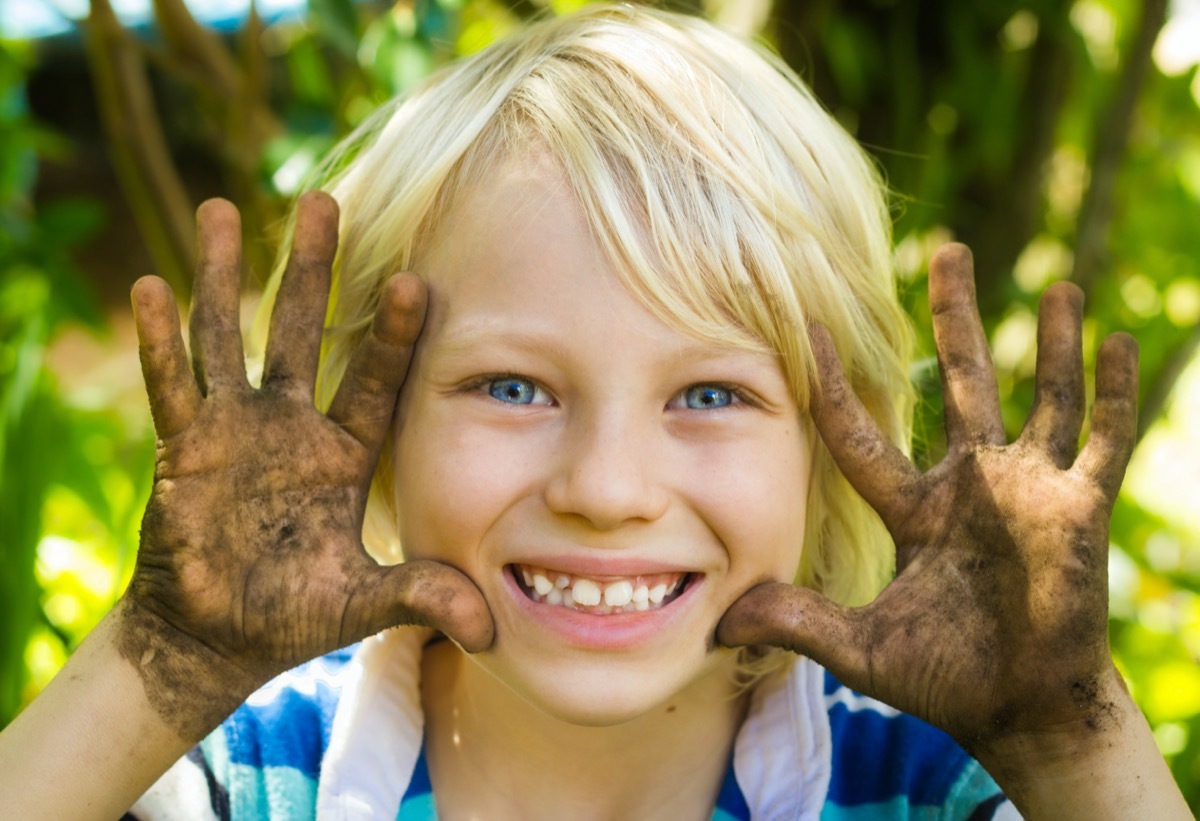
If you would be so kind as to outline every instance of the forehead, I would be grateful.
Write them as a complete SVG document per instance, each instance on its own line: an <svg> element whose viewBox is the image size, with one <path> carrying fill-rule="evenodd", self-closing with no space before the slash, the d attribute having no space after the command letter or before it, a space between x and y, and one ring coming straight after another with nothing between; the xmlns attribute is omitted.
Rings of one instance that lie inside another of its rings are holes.
<svg viewBox="0 0 1200 821"><path fill-rule="evenodd" d="M456 194L431 234L417 261L417 272L428 281L430 298L426 329L441 342L448 327L456 338L486 337L490 331L514 332L522 325L525 330L564 334L582 330L582 322L618 322L626 331L661 332L662 342L679 334L651 316L624 286L597 239L563 172L545 153L531 152L499 161L485 179L473 181Z"/></svg>
<svg viewBox="0 0 1200 821"><path fill-rule="evenodd" d="M554 218L574 216L563 212L568 204L574 213L580 210L566 175L547 150L533 145L521 151L512 151L495 157L474 170L470 178L462 180L448 198L440 218L431 233L429 246L444 254L447 244L467 249L475 238L485 238L494 242L500 239L496 234L510 234L510 242L496 245L499 251L531 234L535 237L561 227Z"/></svg>
<svg viewBox="0 0 1200 821"><path fill-rule="evenodd" d="M562 171L545 151L530 150L497 158L485 172L459 186L449 198L414 256L414 269L428 281L433 292L460 292L463 298L480 289L480 280L505 272L518 273L570 262L573 270L586 263L600 265L600 249Z"/></svg>
<svg viewBox="0 0 1200 821"><path fill-rule="evenodd" d="M465 277L477 275L484 260L489 269L522 269L533 264L558 265L569 256L573 268L609 267L625 290L664 322L704 343L720 342L741 349L764 350L761 340L727 312L728 305L747 296L747 288L726 288L710 276L714 251L701 238L712 235L677 212L672 219L651 220L647 202L666 195L645 179L634 179L616 168L580 167L550 148L538 135L510 133L504 140L489 139L470 153L449 180L414 252L414 271L429 279L431 290L447 289ZM562 277L557 287L571 287L572 278ZM704 207L697 202L696 207L678 209L698 214Z"/></svg>

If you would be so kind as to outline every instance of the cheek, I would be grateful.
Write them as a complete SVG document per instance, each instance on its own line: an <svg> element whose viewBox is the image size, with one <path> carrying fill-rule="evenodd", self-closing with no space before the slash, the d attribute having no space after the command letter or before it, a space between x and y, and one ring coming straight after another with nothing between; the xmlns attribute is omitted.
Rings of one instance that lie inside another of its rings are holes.
<svg viewBox="0 0 1200 821"><path fill-rule="evenodd" d="M414 406L397 438L395 455L396 499L401 541L407 558L465 558L504 511L510 508L527 482L529 454L507 439L490 434L487 430L442 418Z"/></svg>
<svg viewBox="0 0 1200 821"><path fill-rule="evenodd" d="M728 551L731 578L739 583L749 583L767 576L782 581L792 581L798 568L805 530L809 478L811 465L806 440L799 431L789 431L754 441L750 447L742 446L707 461L709 468L697 472L698 479L693 491L709 525Z"/></svg>

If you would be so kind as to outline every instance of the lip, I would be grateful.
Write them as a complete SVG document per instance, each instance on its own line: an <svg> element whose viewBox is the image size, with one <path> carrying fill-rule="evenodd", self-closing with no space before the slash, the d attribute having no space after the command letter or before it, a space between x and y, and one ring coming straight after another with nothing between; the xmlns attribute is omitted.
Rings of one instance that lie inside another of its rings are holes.
<svg viewBox="0 0 1200 821"><path fill-rule="evenodd" d="M528 556L511 560L511 564L532 566L598 580L613 580L641 575L645 576L676 573L684 574L697 572L696 567L647 559L627 558L589 557L576 554L562 554L537 557Z"/></svg>
<svg viewBox="0 0 1200 821"><path fill-rule="evenodd" d="M504 584L517 608L538 626L554 634L571 645L583 649L614 651L631 648L646 643L660 634L683 616L704 583L704 574L695 574L684 591L667 606L654 610L598 615L571 610L564 607L537 603L526 597L507 566L503 570ZM620 562L620 573L610 566L609 573L595 573L595 563L582 560L556 562L546 557L543 566L597 579L663 572L688 572L683 570L667 569L660 563ZM592 570L581 569L583 565L592 566ZM640 572L630 572L635 566Z"/></svg>

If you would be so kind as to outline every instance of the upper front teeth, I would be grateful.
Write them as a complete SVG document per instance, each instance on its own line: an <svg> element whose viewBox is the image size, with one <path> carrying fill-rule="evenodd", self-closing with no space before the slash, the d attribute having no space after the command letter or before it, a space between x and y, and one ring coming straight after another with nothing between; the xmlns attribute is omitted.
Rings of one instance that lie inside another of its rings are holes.
<svg viewBox="0 0 1200 821"><path fill-rule="evenodd" d="M593 608L593 612L604 614L647 610L659 606L678 588L686 574L680 573L657 574L647 577L640 576L607 582L546 571L531 566L519 566L520 576L533 600L574 609Z"/></svg>
<svg viewBox="0 0 1200 821"><path fill-rule="evenodd" d="M601 595L601 589L597 583L588 579L577 579L572 587L573 595L573 600L580 605L585 606L594 606L600 603Z"/></svg>
<svg viewBox="0 0 1200 821"><path fill-rule="evenodd" d="M627 581L621 581L606 586L604 590L604 600L605 604L611 607L622 607L632 601L634 590L631 582Z"/></svg>

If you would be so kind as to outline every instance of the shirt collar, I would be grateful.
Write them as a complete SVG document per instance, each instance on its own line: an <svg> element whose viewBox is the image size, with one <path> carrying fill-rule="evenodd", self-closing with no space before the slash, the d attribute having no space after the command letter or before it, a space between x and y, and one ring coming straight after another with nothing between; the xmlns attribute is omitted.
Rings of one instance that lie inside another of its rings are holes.
<svg viewBox="0 0 1200 821"><path fill-rule="evenodd" d="M435 633L429 629L397 628L364 641L355 656L338 704L318 784L317 817L350 821L395 818L417 762L422 745L424 722L420 696L421 651ZM797 658L783 670L756 685L746 719L735 738L734 772L754 818L818 820L828 787L831 768L831 735L823 694L824 670L809 659Z"/></svg>

